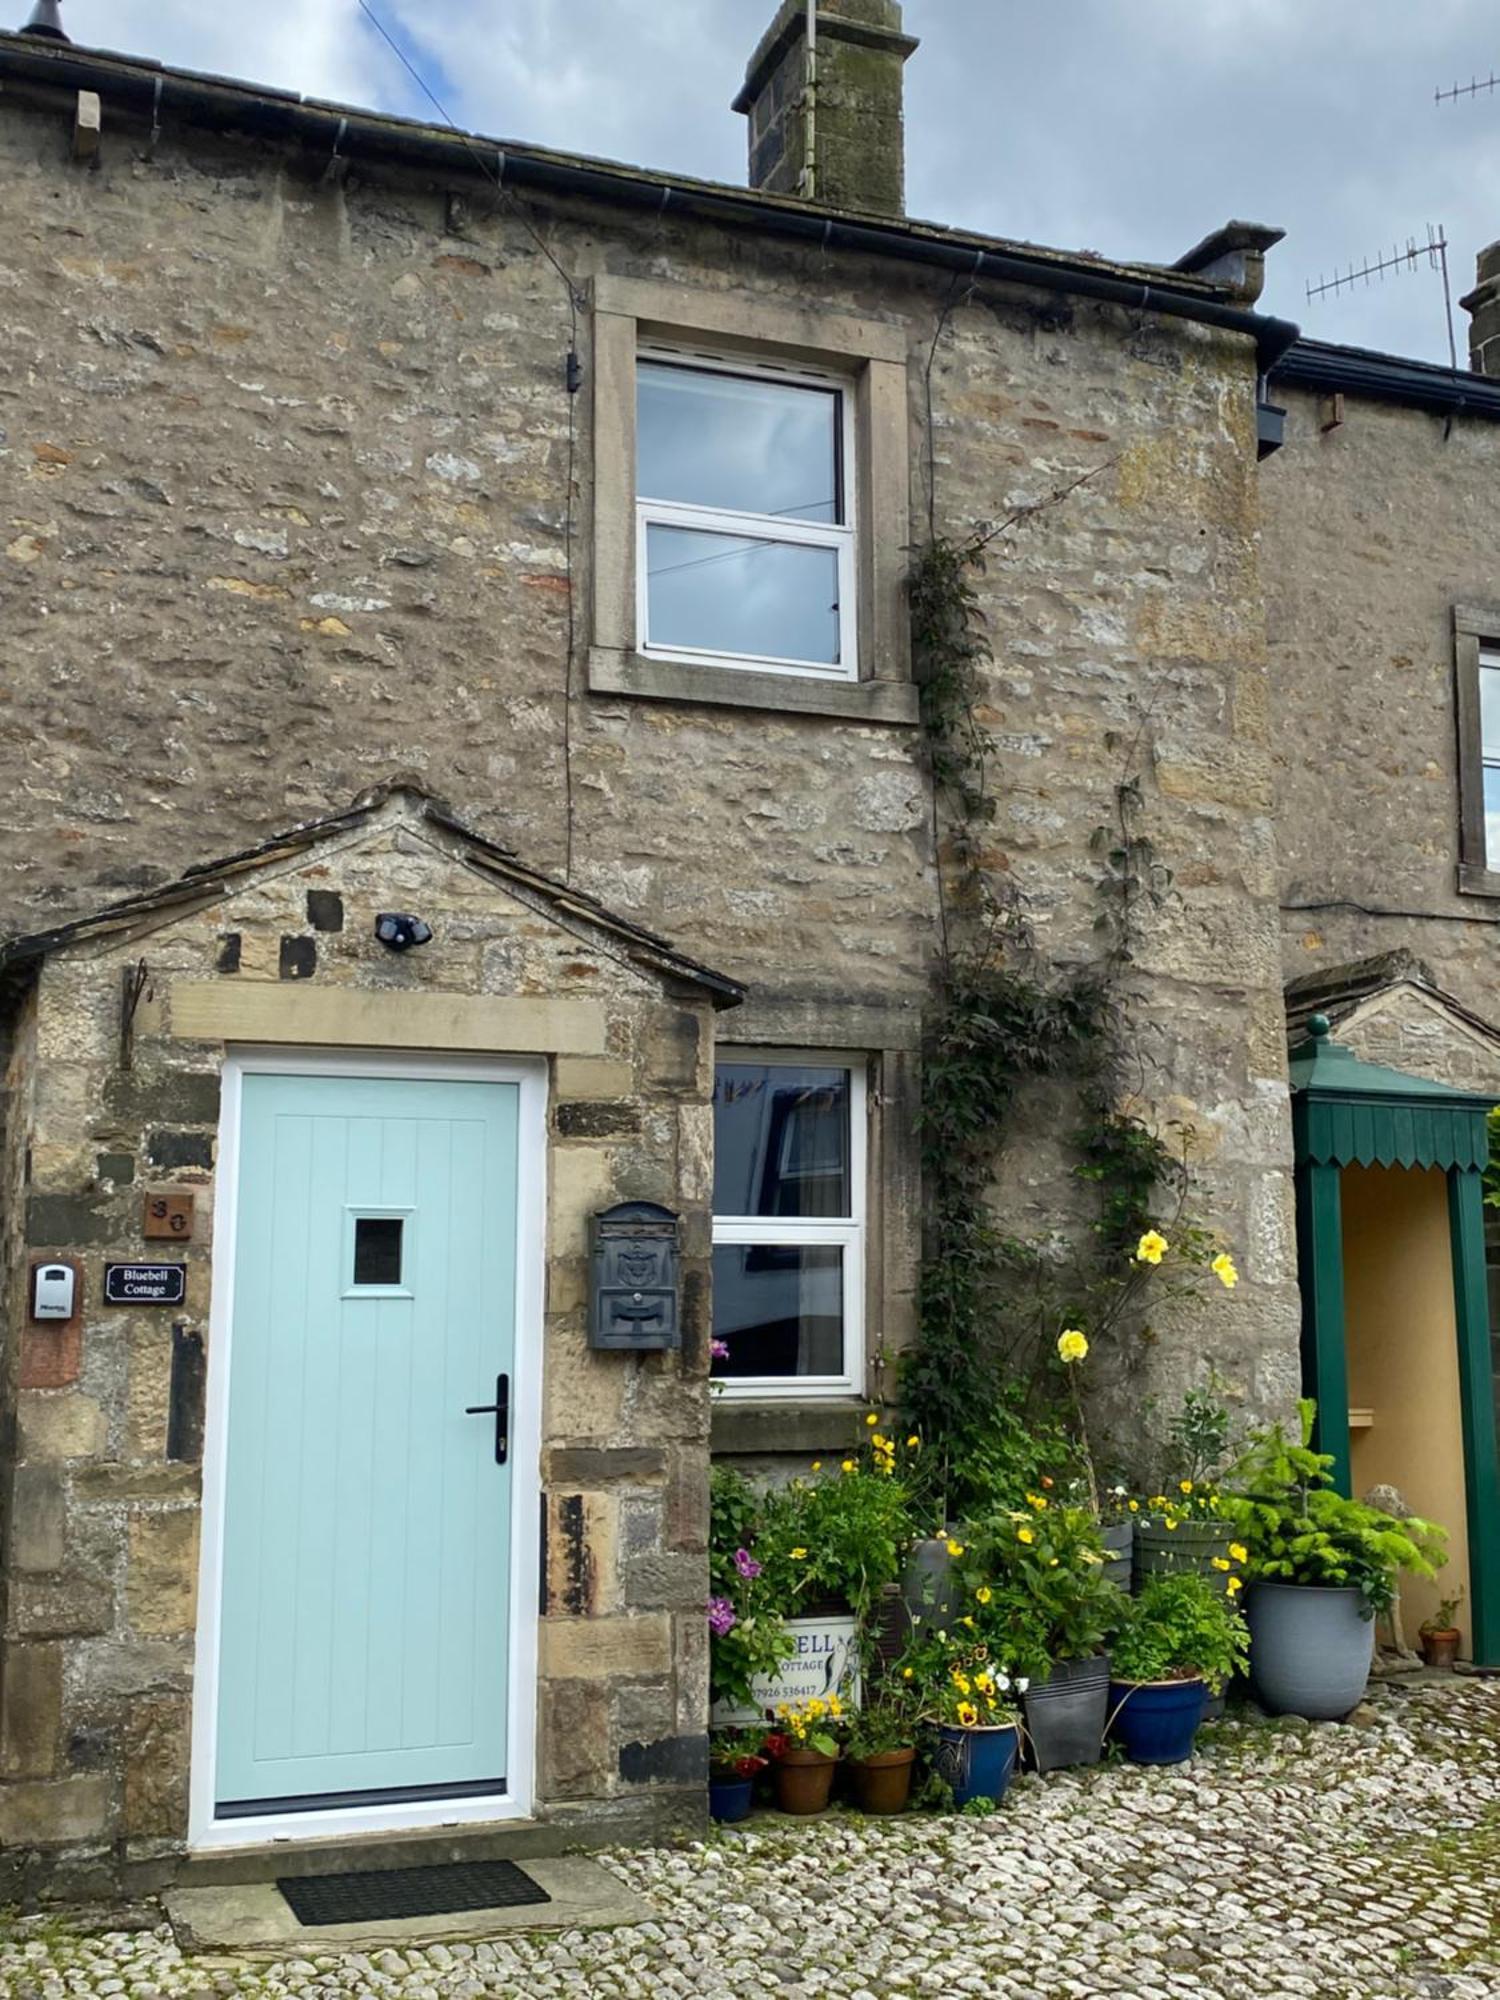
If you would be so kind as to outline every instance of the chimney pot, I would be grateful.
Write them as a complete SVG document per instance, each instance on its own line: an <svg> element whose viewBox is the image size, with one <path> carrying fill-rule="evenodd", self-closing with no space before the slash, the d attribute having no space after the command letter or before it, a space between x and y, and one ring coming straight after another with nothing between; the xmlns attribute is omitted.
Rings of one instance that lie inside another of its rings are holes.
<svg viewBox="0 0 1500 2000"><path fill-rule="evenodd" d="M904 64L919 43L903 31L899 0L819 0L816 9L816 85L810 88L807 0L784 0L752 58L733 108L749 116L750 185L763 192L804 195L824 206L899 215L904 212Z"/></svg>
<svg viewBox="0 0 1500 2000"><path fill-rule="evenodd" d="M36 0L32 13L21 32L28 35L66 43L70 40L62 25L59 0Z"/></svg>

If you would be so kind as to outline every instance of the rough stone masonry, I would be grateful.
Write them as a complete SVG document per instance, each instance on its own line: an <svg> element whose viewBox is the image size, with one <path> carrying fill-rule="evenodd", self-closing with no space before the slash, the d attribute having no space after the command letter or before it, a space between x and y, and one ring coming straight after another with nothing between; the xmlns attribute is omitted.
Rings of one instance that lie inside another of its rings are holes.
<svg viewBox="0 0 1500 2000"><path fill-rule="evenodd" d="M895 351L900 490L862 493L869 514L957 535L1020 511L980 580L991 662L983 711L1000 783L988 865L1013 881L1047 957L1068 967L1097 952L1095 829L1109 820L1127 755L1176 893L1141 936L1131 980L1145 1112L1191 1130L1205 1216L1232 1243L1245 1280L1182 1335L1157 1343L1110 1409L1169 1408L1211 1360L1240 1410L1282 1411L1299 1384L1252 343L1238 335L989 278L958 284L890 256L800 245L677 213L649 177L621 174L633 197L496 195L482 176L393 150L351 166L251 126L232 92L151 131L117 71L92 165L73 159L74 91L8 86L0 114L0 603L7 643L0 750L12 779L0 818L0 923L35 933L327 810L401 769L491 837L745 987L704 1045L833 1049L871 1066L885 1197L872 1230L870 1383L909 1336L917 1238L914 1064L938 938L932 802L911 702L817 709L746 699L708 670L688 694L596 692L584 667L600 579L591 571L601 415L593 287L623 280L667 290L678 336L725 328L750 352ZM196 1475L166 1462L161 1336L87 1315L77 1382L21 1389L20 1302L13 1282L3 1380L20 1432L6 1452L7 1728L0 1825L12 1850L67 1855L73 1886L173 1867L183 1845ZM544 1655L544 1798L577 1838L692 1794L706 1709L700 1620L709 1400L697 1360L629 1398L596 1372L575 1385L576 1240L553 1263L547 1369L588 1420L553 1441L546 1478L567 1615ZM118 1068L118 961L50 961L16 1018L6 1192L11 1277L33 1250L97 1261L119 1232L127 1173L210 1189L218 1037L162 1068L148 1034L142 1070L177 1108L150 1110ZM675 1078L655 1057L575 1112L558 1047L547 1045L573 1224L656 1156L658 1189L707 1240L709 1059ZM239 973L202 926L171 937L166 970L195 980L379 984L384 970L270 909L242 924ZM846 1435L854 1405L715 1413L714 1431L775 1453ZM481 928L469 991L514 997L527 966ZM1049 1159L1042 1130L1017 1148L1017 1213L1046 1221ZM538 1001L564 998L574 977L555 955L535 971ZM586 393L569 397L566 360L575 339Z"/></svg>

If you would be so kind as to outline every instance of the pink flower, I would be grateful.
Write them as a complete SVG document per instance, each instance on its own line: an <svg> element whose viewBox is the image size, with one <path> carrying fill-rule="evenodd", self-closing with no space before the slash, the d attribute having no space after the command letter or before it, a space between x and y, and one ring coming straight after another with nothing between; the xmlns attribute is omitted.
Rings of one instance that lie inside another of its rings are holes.
<svg viewBox="0 0 1500 2000"><path fill-rule="evenodd" d="M739 1575L747 1580L753 1580L761 1574L763 1566L744 1548L738 1548L733 1559Z"/></svg>
<svg viewBox="0 0 1500 2000"><path fill-rule="evenodd" d="M728 1360L730 1353L729 1343L721 1338L716 1337L711 1339L710 1348L711 1357L715 1360Z"/></svg>
<svg viewBox="0 0 1500 2000"><path fill-rule="evenodd" d="M708 1621L711 1633L715 1637L723 1637L736 1626L737 1620L732 1603L726 1598L715 1596L708 1601Z"/></svg>

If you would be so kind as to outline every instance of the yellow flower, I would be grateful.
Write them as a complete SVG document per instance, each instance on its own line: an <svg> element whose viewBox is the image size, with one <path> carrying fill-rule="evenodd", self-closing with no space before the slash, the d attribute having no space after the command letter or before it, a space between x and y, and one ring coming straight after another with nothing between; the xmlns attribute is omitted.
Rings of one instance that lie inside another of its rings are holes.
<svg viewBox="0 0 1500 2000"><path fill-rule="evenodd" d="M1051 1567L1055 1567L1059 1566L1059 1559L1055 1557L1050 1559L1049 1566Z"/></svg>
<svg viewBox="0 0 1500 2000"><path fill-rule="evenodd" d="M1229 1560L1216 1556L1211 1559L1211 1567L1220 1572L1228 1572L1231 1566Z"/></svg>
<svg viewBox="0 0 1500 2000"><path fill-rule="evenodd" d="M1210 1268L1219 1279L1226 1290L1232 1290L1237 1283L1239 1274L1232 1258L1226 1253L1221 1253L1212 1260Z"/></svg>
<svg viewBox="0 0 1500 2000"><path fill-rule="evenodd" d="M876 1426L879 1421L877 1412L871 1412L867 1414L865 1421L867 1426L872 1427Z"/></svg>
<svg viewBox="0 0 1500 2000"><path fill-rule="evenodd" d="M913 1678L913 1669L909 1666L902 1668L902 1675L903 1679L909 1680Z"/></svg>
<svg viewBox="0 0 1500 2000"><path fill-rule="evenodd" d="M949 1555L954 1558L961 1557L965 1552L964 1546L956 1540L949 1539L946 1546Z"/></svg>
<svg viewBox="0 0 1500 2000"><path fill-rule="evenodd" d="M1179 1484L1179 1490L1184 1494L1190 1494L1193 1489L1193 1482L1188 1479L1183 1479Z"/></svg>
<svg viewBox="0 0 1500 2000"><path fill-rule="evenodd" d="M856 1471L856 1466L855 1461L851 1459L847 1459L842 1462L841 1471L847 1474Z"/></svg>
<svg viewBox="0 0 1500 2000"><path fill-rule="evenodd" d="M958 1621L967 1628L973 1629L974 1625L974 1621L971 1615L965 1615Z"/></svg>
<svg viewBox="0 0 1500 2000"><path fill-rule="evenodd" d="M1167 1241L1155 1230L1149 1230L1140 1238L1135 1255L1135 1261L1158 1266L1170 1247Z"/></svg>
<svg viewBox="0 0 1500 2000"><path fill-rule="evenodd" d="M920 1439L918 1435L914 1434L907 1438L906 1443L908 1449L917 1449L920 1445Z"/></svg>
<svg viewBox="0 0 1500 2000"><path fill-rule="evenodd" d="M790 1559L797 1560L802 1560L806 1558L808 1551L805 1547L798 1546L792 1548L789 1552Z"/></svg>
<svg viewBox="0 0 1500 2000"><path fill-rule="evenodd" d="M1164 1525L1167 1530L1172 1531L1176 1529L1178 1525L1177 1519L1169 1515L1164 1519Z"/></svg>
<svg viewBox="0 0 1500 2000"><path fill-rule="evenodd" d="M957 1713L959 1724L964 1727L972 1727L977 1723L978 1717L977 1711L971 1703L965 1701L958 1704Z"/></svg>
<svg viewBox="0 0 1500 2000"><path fill-rule="evenodd" d="M830 1696L828 1704L830 1714L836 1717L840 1717L844 1711L839 1697L835 1694Z"/></svg>
<svg viewBox="0 0 1500 2000"><path fill-rule="evenodd" d="M1033 1531L1027 1527L1023 1527L1018 1530L1018 1540L1024 1544L1031 1545L1035 1539Z"/></svg>
<svg viewBox="0 0 1500 2000"><path fill-rule="evenodd" d="M1242 1587L1241 1579L1231 1576L1226 1583L1226 1591L1228 1595L1233 1596L1239 1593Z"/></svg>
<svg viewBox="0 0 1500 2000"><path fill-rule="evenodd" d="M982 1585L975 1591L976 1600L982 1605L988 1604L992 1597L992 1590L987 1586Z"/></svg>
<svg viewBox="0 0 1500 2000"><path fill-rule="evenodd" d="M1132 1498L1128 1503L1128 1511L1135 1513L1139 1512L1139 1502Z"/></svg>
<svg viewBox="0 0 1500 2000"><path fill-rule="evenodd" d="M1229 1547L1229 1555L1235 1562L1244 1563L1248 1561L1248 1552L1244 1545L1239 1543L1231 1543Z"/></svg>
<svg viewBox="0 0 1500 2000"><path fill-rule="evenodd" d="M1089 1344L1085 1335L1077 1329L1067 1329L1058 1337L1057 1348L1060 1359L1068 1365L1084 1360L1089 1352Z"/></svg>
<svg viewBox="0 0 1500 2000"><path fill-rule="evenodd" d="M961 1695L968 1695L970 1691L970 1682L967 1676L959 1669L953 1669L951 1676L954 1685Z"/></svg>
<svg viewBox="0 0 1500 2000"><path fill-rule="evenodd" d="M823 1462L820 1460L812 1462L810 1469L814 1472L821 1471Z"/></svg>

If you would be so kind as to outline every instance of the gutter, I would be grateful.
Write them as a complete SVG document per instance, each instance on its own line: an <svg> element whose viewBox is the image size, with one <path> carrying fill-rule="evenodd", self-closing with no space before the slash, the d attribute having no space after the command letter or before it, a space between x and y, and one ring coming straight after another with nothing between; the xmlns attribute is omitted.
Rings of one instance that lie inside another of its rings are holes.
<svg viewBox="0 0 1500 2000"><path fill-rule="evenodd" d="M1500 379L1427 362L1332 344L1298 339L1286 352L1276 369L1277 381L1315 391L1352 393L1382 402L1423 409L1451 418L1460 414L1500 420Z"/></svg>
<svg viewBox="0 0 1500 2000"><path fill-rule="evenodd" d="M165 110L211 129L300 144L330 157L398 160L464 176L484 175L491 159L501 187L529 188L663 214L680 213L705 222L992 281L1041 288L1241 334L1255 342L1260 402L1266 410L1265 379L1300 333L1295 324L1224 303L1208 289L1113 275L1018 246L1000 248L900 221L850 217L774 198L634 171L625 167L501 147L491 140L264 88L12 34L0 34L0 82L10 79L61 89L90 89L160 125Z"/></svg>

